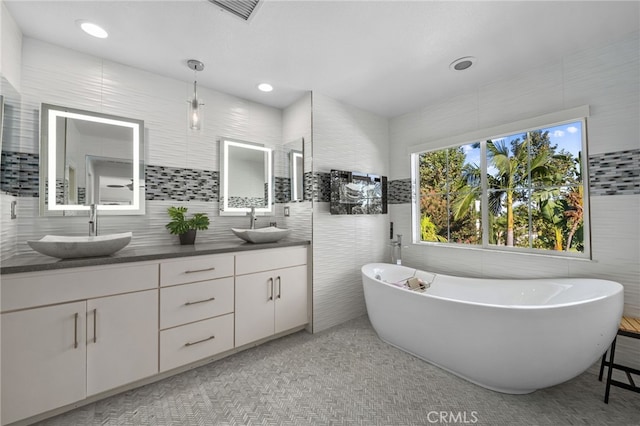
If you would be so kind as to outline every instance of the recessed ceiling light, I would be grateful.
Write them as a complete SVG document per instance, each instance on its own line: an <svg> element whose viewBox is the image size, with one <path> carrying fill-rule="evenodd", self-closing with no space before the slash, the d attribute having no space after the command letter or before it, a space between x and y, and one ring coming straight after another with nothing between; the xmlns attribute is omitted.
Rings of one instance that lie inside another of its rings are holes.
<svg viewBox="0 0 640 426"><path fill-rule="evenodd" d="M92 36L98 38L108 38L108 33L104 29L96 24L83 20L75 21L83 31Z"/></svg>
<svg viewBox="0 0 640 426"><path fill-rule="evenodd" d="M273 90L273 86L270 84L266 83L262 83L258 85L258 89L261 91L266 92L270 92Z"/></svg>
<svg viewBox="0 0 640 426"><path fill-rule="evenodd" d="M470 68L470 67L476 63L476 58L471 56L466 56L468 57L464 57L457 59L450 64L450 69L454 71L462 71Z"/></svg>

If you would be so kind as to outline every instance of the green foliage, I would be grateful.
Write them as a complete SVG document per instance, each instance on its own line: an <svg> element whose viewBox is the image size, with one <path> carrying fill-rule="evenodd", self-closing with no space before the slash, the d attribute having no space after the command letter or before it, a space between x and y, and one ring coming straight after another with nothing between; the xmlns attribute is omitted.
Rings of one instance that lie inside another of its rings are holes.
<svg viewBox="0 0 640 426"><path fill-rule="evenodd" d="M435 224L430 220L428 216L423 216L421 219L421 239L424 241L430 241L447 242L447 238L438 235Z"/></svg>
<svg viewBox="0 0 640 426"><path fill-rule="evenodd" d="M185 233L190 230L207 230L210 223L208 216L204 213L196 213L188 220L186 216L187 208L182 206L178 207L172 207L174 206L168 208L167 212L172 221L165 225L166 229L168 229L171 234L180 235Z"/></svg>
<svg viewBox="0 0 640 426"><path fill-rule="evenodd" d="M466 155L463 147L456 147L422 154L419 158L419 168L421 187L421 211L423 218L428 217L428 222L434 226L433 233L429 230L427 241L479 243L475 226L475 217L469 213L473 210L474 200L479 199L481 174L478 165L465 164Z"/></svg>
<svg viewBox="0 0 640 426"><path fill-rule="evenodd" d="M520 134L515 134L503 139L485 141L487 170L483 172L477 164L468 163L466 157L469 147L476 149L480 143L422 153L419 158L421 231L422 241L444 241L472 244L481 244L481 231L477 226L481 214L474 208L475 202L481 199L481 180L485 177L487 184L488 233L489 239L488 244L492 244L552 250L583 251L584 247L582 178L580 153L576 156L552 144L549 130L536 130Z"/></svg>

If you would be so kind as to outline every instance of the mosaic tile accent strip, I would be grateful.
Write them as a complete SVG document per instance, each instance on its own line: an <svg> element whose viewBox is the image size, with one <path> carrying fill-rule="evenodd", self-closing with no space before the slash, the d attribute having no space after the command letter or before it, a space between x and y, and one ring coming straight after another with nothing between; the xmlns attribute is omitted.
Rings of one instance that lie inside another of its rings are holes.
<svg viewBox="0 0 640 426"><path fill-rule="evenodd" d="M215 171L168 167L163 166L147 165L145 168L145 182L146 180L145 197L146 200L206 201L218 201L219 193L219 172Z"/></svg>
<svg viewBox="0 0 640 426"><path fill-rule="evenodd" d="M10 194L25 197L39 197L39 154L35 154L12 151L2 151L0 159L0 189Z"/></svg>
<svg viewBox="0 0 640 426"><path fill-rule="evenodd" d="M291 201L291 179L287 177L275 177L274 192L274 199L276 203L287 203Z"/></svg>
<svg viewBox="0 0 640 426"><path fill-rule="evenodd" d="M388 181L388 204L406 204L411 202L411 179L409 178L404 179L392 180Z"/></svg>
<svg viewBox="0 0 640 426"><path fill-rule="evenodd" d="M621 195L640 194L640 149L636 150L629 150L610 153L598 154L589 156L590 178L589 182L590 188L590 193L592 196L611 195Z"/></svg>
<svg viewBox="0 0 640 426"><path fill-rule="evenodd" d="M208 201L219 201L219 171L203 170L147 165L145 171L147 200L168 200L185 201L189 200ZM590 196L626 195L640 194L640 149L591 155L589 159L590 175ZM26 153L13 151L2 151L0 163L0 189L6 193L23 197L39 197L39 154ZM330 202L330 173L318 172L314 173L308 172L304 175L305 193L305 200L313 200L323 202ZM400 179L388 182L388 203L393 204L405 204L411 202L411 179ZM275 177L275 200L278 204L290 202L290 186L287 182L289 178ZM83 193L79 187L79 200L85 198Z"/></svg>
<svg viewBox="0 0 640 426"><path fill-rule="evenodd" d="M65 194L68 194L69 185L67 180L60 179L56 179L56 190L55 188L56 196L56 204L68 204L68 200L65 199Z"/></svg>
<svg viewBox="0 0 640 426"><path fill-rule="evenodd" d="M313 178L313 200L320 202L330 202L331 198L331 177L330 173L322 172L315 172Z"/></svg>
<svg viewBox="0 0 640 426"><path fill-rule="evenodd" d="M18 195L20 188L19 182L20 176L20 158L16 155L17 153L2 151L1 160L0 188L5 192L14 195Z"/></svg>
<svg viewBox="0 0 640 426"><path fill-rule="evenodd" d="M258 207L265 207L267 203L266 202L265 198L253 197L230 197L228 204L230 208L246 208L255 206Z"/></svg>
<svg viewBox="0 0 640 426"><path fill-rule="evenodd" d="M304 200L313 200L314 188L314 176L313 172L305 172L304 175Z"/></svg>

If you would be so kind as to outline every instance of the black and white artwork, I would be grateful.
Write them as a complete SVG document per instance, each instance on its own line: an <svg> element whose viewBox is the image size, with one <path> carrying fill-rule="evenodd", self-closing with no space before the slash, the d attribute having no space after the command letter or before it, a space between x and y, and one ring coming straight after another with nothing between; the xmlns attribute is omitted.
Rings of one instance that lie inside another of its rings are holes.
<svg viewBox="0 0 640 426"><path fill-rule="evenodd" d="M387 177L348 171L331 170L331 191L330 210L331 214L339 215L348 214L387 214Z"/></svg>

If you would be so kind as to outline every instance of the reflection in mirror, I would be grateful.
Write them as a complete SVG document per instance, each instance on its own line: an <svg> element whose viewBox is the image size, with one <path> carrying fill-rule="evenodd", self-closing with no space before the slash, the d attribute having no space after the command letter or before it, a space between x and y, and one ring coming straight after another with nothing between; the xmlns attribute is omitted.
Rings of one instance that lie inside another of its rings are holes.
<svg viewBox="0 0 640 426"><path fill-rule="evenodd" d="M5 151L10 151L15 152L20 151L20 139L19 135L21 126L20 123L20 113L21 97L19 93L7 79L0 74L0 91L2 99L2 107L0 110L2 117L2 125L0 131L1 136L0 143L1 148ZM18 194L20 190L17 186L13 188L9 184L3 190Z"/></svg>
<svg viewBox="0 0 640 426"><path fill-rule="evenodd" d="M267 213L272 212L273 196L273 166L272 149L264 147L263 145L227 139L222 139L221 144L221 181L220 204L221 215L247 214L253 206L256 212Z"/></svg>
<svg viewBox="0 0 640 426"><path fill-rule="evenodd" d="M303 167L304 163L303 154L301 151L293 150L290 153L290 165L291 187L291 201L302 201L304 196L304 174Z"/></svg>
<svg viewBox="0 0 640 426"><path fill-rule="evenodd" d="M143 121L45 104L42 104L41 117L41 159L40 206L42 215L72 215L84 211L88 211L91 204L97 204L97 208L104 214L144 214L144 146L143 139L144 125Z"/></svg>
<svg viewBox="0 0 640 426"><path fill-rule="evenodd" d="M133 204L133 180L131 176L132 166L132 161L127 159L119 159L86 155L86 190L85 201L89 204L122 205L129 205Z"/></svg>
<svg viewBox="0 0 640 426"><path fill-rule="evenodd" d="M289 183L289 201L296 202L304 200L304 138L300 138L288 143L284 144L284 153L286 156L285 160L288 165L288 172L286 177Z"/></svg>

